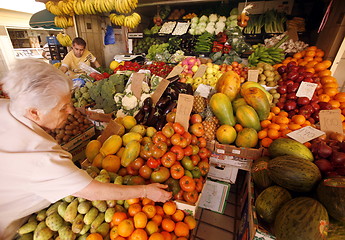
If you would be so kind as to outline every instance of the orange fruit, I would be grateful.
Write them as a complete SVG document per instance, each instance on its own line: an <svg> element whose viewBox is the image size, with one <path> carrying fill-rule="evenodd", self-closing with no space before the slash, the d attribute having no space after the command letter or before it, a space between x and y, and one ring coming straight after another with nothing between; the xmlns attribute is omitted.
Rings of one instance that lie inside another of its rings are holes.
<svg viewBox="0 0 345 240"><path fill-rule="evenodd" d="M171 216L172 218L175 222L178 222L183 220L185 215L183 211L179 209L177 209L175 213Z"/></svg>
<svg viewBox="0 0 345 240"><path fill-rule="evenodd" d="M140 199L138 198L134 198L132 199L127 199L126 202L130 205L135 203L139 203L140 201Z"/></svg>
<svg viewBox="0 0 345 240"><path fill-rule="evenodd" d="M129 216L133 217L135 214L141 212L142 208L141 204L137 203L130 205L128 209L128 212Z"/></svg>
<svg viewBox="0 0 345 240"><path fill-rule="evenodd" d="M305 71L308 72L315 73L315 69L312 67L307 68L309 67L307 67Z"/></svg>
<svg viewBox="0 0 345 240"><path fill-rule="evenodd" d="M177 207L176 208L176 203L172 201L167 201L169 202L165 202L163 205L163 209L165 214L169 215L173 215L176 211Z"/></svg>
<svg viewBox="0 0 345 240"><path fill-rule="evenodd" d="M279 124L280 126L280 131L287 129L288 129L288 124ZM290 121L289 120L289 122L290 122Z"/></svg>
<svg viewBox="0 0 345 240"><path fill-rule="evenodd" d="M301 66L306 66L308 62L309 61L307 61L304 60L297 63Z"/></svg>
<svg viewBox="0 0 345 240"><path fill-rule="evenodd" d="M307 50L305 56L308 57L314 57L316 54L317 53L313 50Z"/></svg>
<svg viewBox="0 0 345 240"><path fill-rule="evenodd" d="M239 124L235 124L235 126L234 127L237 132L241 131L243 128L243 126Z"/></svg>
<svg viewBox="0 0 345 240"><path fill-rule="evenodd" d="M300 51L301 54L304 58L306 51L306 50L302 50L304 51Z"/></svg>
<svg viewBox="0 0 345 240"><path fill-rule="evenodd" d="M118 156L114 155L108 155L104 158L103 159L102 164L102 168L110 172L112 172L117 173L121 165L121 160Z"/></svg>
<svg viewBox="0 0 345 240"><path fill-rule="evenodd" d="M345 130L345 122L342 122L343 130Z"/></svg>
<svg viewBox="0 0 345 240"><path fill-rule="evenodd" d="M146 225L148 220L147 215L143 212L139 212L135 214L133 218L135 228L145 228Z"/></svg>
<svg viewBox="0 0 345 240"><path fill-rule="evenodd" d="M280 128L280 126L279 125L275 123L272 123L268 125L268 129L270 129L268 131L271 129L279 130Z"/></svg>
<svg viewBox="0 0 345 240"><path fill-rule="evenodd" d="M310 149L311 147L311 143L309 142L305 142L304 145Z"/></svg>
<svg viewBox="0 0 345 240"><path fill-rule="evenodd" d="M165 240L172 240L172 235L166 231L161 231L160 233L163 235L164 239Z"/></svg>
<svg viewBox="0 0 345 240"><path fill-rule="evenodd" d="M137 229L135 230L134 230L132 234L129 236L128 240L147 240L148 238L146 231L142 229Z"/></svg>
<svg viewBox="0 0 345 240"><path fill-rule="evenodd" d="M317 52L316 53L315 56L318 57L322 58L324 55L325 54L324 51L323 51L319 49L315 51Z"/></svg>
<svg viewBox="0 0 345 240"><path fill-rule="evenodd" d="M118 234L123 237L129 237L132 233L134 230L134 224L132 220L128 219L124 219L123 222L122 220L118 226Z"/></svg>
<svg viewBox="0 0 345 240"><path fill-rule="evenodd" d="M299 51L297 54L296 52L293 56L293 58L297 59L301 59L303 57L301 53Z"/></svg>
<svg viewBox="0 0 345 240"><path fill-rule="evenodd" d="M327 83L322 85L323 88L338 88L339 87L337 82L330 82L332 83Z"/></svg>
<svg viewBox="0 0 345 240"><path fill-rule="evenodd" d="M156 214L151 220L157 223L157 225L160 225L163 219L163 216Z"/></svg>
<svg viewBox="0 0 345 240"><path fill-rule="evenodd" d="M319 97L319 101L323 102L327 102L330 101L330 96L329 96L326 94L321 94L317 97Z"/></svg>
<svg viewBox="0 0 345 240"><path fill-rule="evenodd" d="M92 233L88 235L86 239L87 240L103 240L103 238L101 234L97 233Z"/></svg>
<svg viewBox="0 0 345 240"><path fill-rule="evenodd" d="M164 240L164 236L160 233L156 232L152 234L149 238L149 240Z"/></svg>
<svg viewBox="0 0 345 240"><path fill-rule="evenodd" d="M314 60L315 61L319 63L323 61L322 57L315 57Z"/></svg>
<svg viewBox="0 0 345 240"><path fill-rule="evenodd" d="M319 72L327 69L323 63L318 63L314 65L314 68L316 72Z"/></svg>
<svg viewBox="0 0 345 240"><path fill-rule="evenodd" d="M300 129L301 127L301 125L295 123L291 123L290 125L289 123L289 129L293 131L296 130Z"/></svg>
<svg viewBox="0 0 345 240"><path fill-rule="evenodd" d="M271 121L266 119L266 120L261 121L260 124L262 128L267 128L271 123Z"/></svg>
<svg viewBox="0 0 345 240"><path fill-rule="evenodd" d="M179 237L177 238L175 239L177 240L189 240L185 237Z"/></svg>
<svg viewBox="0 0 345 240"><path fill-rule="evenodd" d="M289 123L289 119L286 117L281 116L277 116L276 121L275 119L275 123L280 124L288 124Z"/></svg>
<svg viewBox="0 0 345 240"><path fill-rule="evenodd" d="M333 109L336 109L340 107L340 102L336 100L329 100L331 101L327 102L331 104Z"/></svg>
<svg viewBox="0 0 345 240"><path fill-rule="evenodd" d="M142 211L146 214L148 218L153 218L156 214L157 210L156 212L156 207L153 205L150 204L146 205L142 207Z"/></svg>
<svg viewBox="0 0 345 240"><path fill-rule="evenodd" d="M162 221L161 225L162 229L168 232L172 232L175 228L175 222L172 220L168 218L164 218Z"/></svg>
<svg viewBox="0 0 345 240"><path fill-rule="evenodd" d="M285 138L286 136L287 138L287 134L293 131L289 129L283 129L285 130L281 131L281 136Z"/></svg>
<svg viewBox="0 0 345 240"><path fill-rule="evenodd" d="M327 67L325 68L329 68L332 64L332 62L328 60L325 60L321 62Z"/></svg>
<svg viewBox="0 0 345 240"><path fill-rule="evenodd" d="M115 212L112 218L112 224L115 226L119 225L119 223L123 220L128 218L127 214L124 212Z"/></svg>
<svg viewBox="0 0 345 240"><path fill-rule="evenodd" d="M304 124L303 123L302 127L309 126L311 125L311 122L308 120L306 120Z"/></svg>
<svg viewBox="0 0 345 240"><path fill-rule="evenodd" d="M259 139L263 139L263 138L267 137L267 130L266 129L264 130L260 130L258 133L258 137Z"/></svg>
<svg viewBox="0 0 345 240"><path fill-rule="evenodd" d="M177 222L175 226L174 233L177 235L175 236L181 237L185 237L189 235L189 230L190 230L188 225L186 223L182 222Z"/></svg>
<svg viewBox="0 0 345 240"><path fill-rule="evenodd" d="M158 232L159 228L159 226L156 222L152 221L149 221L146 226L145 229L148 234L148 235L152 235L153 233Z"/></svg>
<svg viewBox="0 0 345 240"><path fill-rule="evenodd" d="M315 65L319 63L318 62L314 60L313 60L309 62L308 63L306 66L308 68L314 68Z"/></svg>
<svg viewBox="0 0 345 240"><path fill-rule="evenodd" d="M306 51L316 51L317 49L317 47L315 46L310 46L306 48Z"/></svg>
<svg viewBox="0 0 345 240"><path fill-rule="evenodd" d="M121 236L116 236L118 237L114 238L114 240L126 240L128 239Z"/></svg>
<svg viewBox="0 0 345 240"><path fill-rule="evenodd" d="M277 113L278 115L281 110L279 107L275 106L271 108L271 112L272 112L277 115Z"/></svg>
<svg viewBox="0 0 345 240"><path fill-rule="evenodd" d="M280 111L278 115L280 116L287 117L288 117L288 113L285 111L281 111L281 113Z"/></svg>
<svg viewBox="0 0 345 240"><path fill-rule="evenodd" d="M267 120L270 120L276 115L272 112L270 112L268 118L267 116Z"/></svg>
<svg viewBox="0 0 345 240"><path fill-rule="evenodd" d="M117 237L119 236L118 231L118 226L113 226L115 227L112 227L109 233L110 239L113 240Z"/></svg>
<svg viewBox="0 0 345 240"><path fill-rule="evenodd" d="M262 146L267 148L268 146L269 148L270 144L274 141L270 138L267 137L261 140L261 144Z"/></svg>
<svg viewBox="0 0 345 240"><path fill-rule="evenodd" d="M335 78L331 76L324 76L326 77L321 77L321 84L332 83L333 83L337 82L336 78Z"/></svg>
<svg viewBox="0 0 345 240"><path fill-rule="evenodd" d="M319 72L318 71L318 76L321 77L331 76L332 74L330 70L327 69Z"/></svg>
<svg viewBox="0 0 345 240"><path fill-rule="evenodd" d="M306 118L302 115L295 115L292 117L292 121L297 124L300 125L304 124L306 120Z"/></svg>
<svg viewBox="0 0 345 240"><path fill-rule="evenodd" d="M155 206L156 210L156 214L163 216L164 216L164 214L163 207L162 207L158 205Z"/></svg>
<svg viewBox="0 0 345 240"><path fill-rule="evenodd" d="M143 206L148 204L155 205L155 202L152 200L148 198L143 198L142 200L142 204Z"/></svg>
<svg viewBox="0 0 345 240"><path fill-rule="evenodd" d="M307 62L307 63L311 61L313 61L313 57L307 57L309 56L305 57L304 58L303 60Z"/></svg>
<svg viewBox="0 0 345 240"><path fill-rule="evenodd" d="M196 227L197 223L197 222L193 216L188 215L188 216L185 217L184 221L188 226L190 230L194 229Z"/></svg>
<svg viewBox="0 0 345 240"><path fill-rule="evenodd" d="M324 93L331 97L335 96L338 92L339 92L337 88L324 88L323 91Z"/></svg>
<svg viewBox="0 0 345 240"><path fill-rule="evenodd" d="M340 102L345 102L345 92L340 92L338 93L334 96L334 100L336 100Z"/></svg>
<svg viewBox="0 0 345 240"><path fill-rule="evenodd" d="M275 139L279 138L280 136L280 134L278 130L276 129L269 129L268 132L268 137L274 140Z"/></svg>

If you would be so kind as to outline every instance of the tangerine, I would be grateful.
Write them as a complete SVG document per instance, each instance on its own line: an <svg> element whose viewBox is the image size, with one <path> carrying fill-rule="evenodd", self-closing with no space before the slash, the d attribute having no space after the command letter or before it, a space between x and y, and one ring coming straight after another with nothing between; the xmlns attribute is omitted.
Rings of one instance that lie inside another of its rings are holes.
<svg viewBox="0 0 345 240"><path fill-rule="evenodd" d="M139 212L135 214L133 218L135 228L145 228L148 220L147 215L143 212Z"/></svg>
<svg viewBox="0 0 345 240"><path fill-rule="evenodd" d="M197 222L194 217L193 217L189 215L185 217L184 221L188 226L190 230L194 229L196 227L197 223Z"/></svg>
<svg viewBox="0 0 345 240"><path fill-rule="evenodd" d="M340 92L338 93L334 96L334 100L336 100L340 102L345 102L345 92Z"/></svg>
<svg viewBox="0 0 345 240"><path fill-rule="evenodd" d="M156 222L152 221L149 221L146 226L145 229L149 236L150 235L151 235L155 233L156 231L157 233L159 229L158 225L159 226Z"/></svg>
<svg viewBox="0 0 345 240"><path fill-rule="evenodd" d="M133 216L142 211L142 207L140 203L137 203L130 205L128 209L128 212L129 216L133 217Z"/></svg>
<svg viewBox="0 0 345 240"><path fill-rule="evenodd" d="M173 215L176 211L177 207L175 202L171 201L167 201L169 202L165 202L163 205L163 209L165 214L169 215Z"/></svg>
<svg viewBox="0 0 345 240"><path fill-rule="evenodd" d="M325 68L327 68L331 67L332 63L330 60L325 60L321 62L327 67Z"/></svg>
<svg viewBox="0 0 345 240"><path fill-rule="evenodd" d="M268 146L269 148L270 144L274 141L270 138L267 137L261 140L261 144L262 146L267 148Z"/></svg>
<svg viewBox="0 0 345 240"><path fill-rule="evenodd" d="M158 232L156 232L152 234L149 238L149 240L164 240L164 236L160 233Z"/></svg>
<svg viewBox="0 0 345 240"><path fill-rule="evenodd" d="M275 139L279 138L280 136L280 134L278 130L276 129L269 129L268 132L268 137L274 140Z"/></svg>
<svg viewBox="0 0 345 240"><path fill-rule="evenodd" d="M339 92L337 88L324 88L323 91L324 93L331 97L335 96L338 92Z"/></svg>
<svg viewBox="0 0 345 240"><path fill-rule="evenodd" d="M97 233L92 233L88 235L86 239L87 240L103 240L103 238L101 234Z"/></svg>
<svg viewBox="0 0 345 240"><path fill-rule="evenodd" d="M183 220L185 215L183 211L179 209L177 209L175 213L172 215L172 219L176 222L178 222Z"/></svg>
<svg viewBox="0 0 345 240"><path fill-rule="evenodd" d="M318 76L321 77L331 76L331 74L332 74L330 70L327 69L319 72L318 71Z"/></svg>
<svg viewBox="0 0 345 240"><path fill-rule="evenodd" d="M153 218L156 214L157 210L156 212L156 207L153 205L149 204L144 206L143 205L142 211L146 214L148 218Z"/></svg>
<svg viewBox="0 0 345 240"><path fill-rule="evenodd" d="M115 240L115 238L119 236L118 231L118 226L113 226L115 227L112 227L109 233L110 238L111 240Z"/></svg>
<svg viewBox="0 0 345 240"><path fill-rule="evenodd" d="M135 230L134 230L132 234L129 236L128 240L146 240L148 239L147 232L146 234L145 230L141 229L137 229Z"/></svg>
<svg viewBox="0 0 345 240"><path fill-rule="evenodd" d="M118 224L123 220L128 218L127 214L124 212L115 212L112 218L112 221L111 221L114 226L120 225Z"/></svg>
<svg viewBox="0 0 345 240"><path fill-rule="evenodd" d="M134 230L134 224L132 220L128 219L124 219L123 222L122 220L118 226L118 234L123 237L129 237L132 233Z"/></svg>
<svg viewBox="0 0 345 240"><path fill-rule="evenodd" d="M175 222L172 220L168 218L164 218L162 221L161 225L162 229L168 232L170 232L174 231L175 227Z"/></svg>
<svg viewBox="0 0 345 240"><path fill-rule="evenodd" d="M300 125L304 124L306 120L305 116L301 115L295 115L292 117L292 121L297 124Z"/></svg>
<svg viewBox="0 0 345 240"><path fill-rule="evenodd" d="M267 137L267 130L265 129L258 132L258 137L259 139L263 139L263 138Z"/></svg>
<svg viewBox="0 0 345 240"><path fill-rule="evenodd" d="M272 112L277 115L277 113L278 115L281 110L279 107L275 106L271 108L271 112Z"/></svg>
<svg viewBox="0 0 345 240"><path fill-rule="evenodd" d="M174 232L177 237L184 237L188 236L189 232L189 227L186 223L182 222L177 222L175 226Z"/></svg>

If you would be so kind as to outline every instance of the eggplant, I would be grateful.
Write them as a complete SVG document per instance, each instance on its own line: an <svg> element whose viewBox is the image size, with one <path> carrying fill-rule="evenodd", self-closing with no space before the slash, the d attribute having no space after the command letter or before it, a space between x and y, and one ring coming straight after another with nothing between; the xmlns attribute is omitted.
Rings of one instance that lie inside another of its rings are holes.
<svg viewBox="0 0 345 240"><path fill-rule="evenodd" d="M167 114L173 110L177 105L177 103L178 102L174 101L172 102L164 109L162 115L163 113L163 116Z"/></svg>
<svg viewBox="0 0 345 240"><path fill-rule="evenodd" d="M145 119L146 112L142 107L137 114L136 114L134 118L135 118L138 124L142 124L143 123Z"/></svg>
<svg viewBox="0 0 345 240"><path fill-rule="evenodd" d="M171 77L167 79L167 80L171 82L171 83L174 82L178 81L180 79L179 75L178 75Z"/></svg>
<svg viewBox="0 0 345 240"><path fill-rule="evenodd" d="M146 98L143 102L142 109L144 109L144 111L149 112L151 110L153 103L153 101L151 97Z"/></svg>
<svg viewBox="0 0 345 240"><path fill-rule="evenodd" d="M193 95L193 89L191 84L186 84L187 86L187 93L185 94Z"/></svg>
<svg viewBox="0 0 345 240"><path fill-rule="evenodd" d="M161 109L156 107L153 107L147 118L146 125L149 126L155 126L158 121L162 116L161 113Z"/></svg>
<svg viewBox="0 0 345 240"><path fill-rule="evenodd" d="M157 131L161 131L164 126L165 126L166 122L166 121L165 117L161 117L155 125L155 127Z"/></svg>
<svg viewBox="0 0 345 240"><path fill-rule="evenodd" d="M164 109L168 102L172 100L171 99L168 95L168 97L161 97L155 105L157 107L161 109Z"/></svg>

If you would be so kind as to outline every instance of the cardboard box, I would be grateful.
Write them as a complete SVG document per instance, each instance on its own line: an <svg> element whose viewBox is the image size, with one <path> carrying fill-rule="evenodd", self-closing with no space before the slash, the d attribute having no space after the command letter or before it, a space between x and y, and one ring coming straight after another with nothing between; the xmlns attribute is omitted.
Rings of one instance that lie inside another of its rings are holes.
<svg viewBox="0 0 345 240"><path fill-rule="evenodd" d="M221 154L213 153L210 158L210 162L212 161L214 165L216 164L219 166L223 166L230 169L230 167L232 168L241 169L246 171L250 171L252 164L253 160L239 157L227 154Z"/></svg>
<svg viewBox="0 0 345 240"><path fill-rule="evenodd" d="M241 158L249 159L254 160L262 156L263 150L263 148L261 147L257 149L255 148L239 148L233 145L223 144L221 144L217 142L215 145L215 153L220 154L224 154L234 156Z"/></svg>
<svg viewBox="0 0 345 240"><path fill-rule="evenodd" d="M85 153L86 147L88 143L88 141L86 141L82 143L82 144L71 150L68 151L72 154L72 161L74 162L78 162L82 163L85 159L86 157Z"/></svg>
<svg viewBox="0 0 345 240"><path fill-rule="evenodd" d="M85 107L81 107L76 109L82 113L82 114L87 116L90 120L102 122L110 122L108 121L112 120L114 113L104 114L106 113L99 113L94 110L90 110Z"/></svg>
<svg viewBox="0 0 345 240"><path fill-rule="evenodd" d="M92 127L88 128L85 132L81 134L76 136L70 140L70 141L65 144L61 145L64 150L69 151L76 148L76 147L80 145L84 142L92 138L95 134L95 129L92 125Z"/></svg>
<svg viewBox="0 0 345 240"><path fill-rule="evenodd" d="M206 144L206 148L210 150L212 152L214 152L215 148L215 145L216 141L214 140L210 140L212 141L207 141Z"/></svg>

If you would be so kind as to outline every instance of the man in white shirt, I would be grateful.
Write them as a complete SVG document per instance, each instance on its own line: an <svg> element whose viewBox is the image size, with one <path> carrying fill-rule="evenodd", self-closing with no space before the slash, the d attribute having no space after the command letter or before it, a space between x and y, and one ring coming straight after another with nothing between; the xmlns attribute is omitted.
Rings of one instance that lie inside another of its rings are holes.
<svg viewBox="0 0 345 240"><path fill-rule="evenodd" d="M141 197L147 197L155 201L167 201L172 194L161 189L167 186L156 184L133 186L125 186L99 182L94 180L84 171L76 167L71 160L71 154L63 150L57 143L45 130L61 127L73 111L71 103L71 94L72 81L56 68L40 60L26 59L16 63L15 67L0 81L3 85L3 89L9 96L10 100L0 99L0 217L0 240L9 240L14 237L19 226L25 221L25 217L46 207L64 197L70 195L91 200L120 200Z"/></svg>

